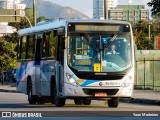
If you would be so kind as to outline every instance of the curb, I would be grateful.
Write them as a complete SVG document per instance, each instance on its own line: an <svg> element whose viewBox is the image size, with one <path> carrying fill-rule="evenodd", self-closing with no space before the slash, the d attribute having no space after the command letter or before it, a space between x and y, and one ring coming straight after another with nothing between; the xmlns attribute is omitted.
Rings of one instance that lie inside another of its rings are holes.
<svg viewBox="0 0 160 120"><path fill-rule="evenodd" d="M130 98L132 99L125 98L121 98L120 100L121 102L130 103L136 103L147 104L156 105L160 105L160 100L153 100L149 99L137 98Z"/></svg>
<svg viewBox="0 0 160 120"><path fill-rule="evenodd" d="M0 92L4 92L17 93L21 93L16 90L12 90L0 89Z"/></svg>
<svg viewBox="0 0 160 120"><path fill-rule="evenodd" d="M21 93L16 90L14 90L10 89L12 90L8 89L2 87L4 86L6 86L6 85L10 87L16 87L16 86L13 82L13 84L6 83L4 84L0 84L0 88L1 87L3 88L1 89L0 90L0 92L4 92L17 93Z"/></svg>

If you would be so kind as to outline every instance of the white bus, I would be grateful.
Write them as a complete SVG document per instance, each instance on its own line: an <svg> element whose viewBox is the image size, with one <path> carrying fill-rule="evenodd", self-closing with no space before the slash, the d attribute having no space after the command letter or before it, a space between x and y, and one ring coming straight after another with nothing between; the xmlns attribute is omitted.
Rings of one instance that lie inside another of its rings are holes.
<svg viewBox="0 0 160 120"><path fill-rule="evenodd" d="M91 105L91 100L108 99L108 107L118 107L119 102L119 98L124 97L129 98L132 96L134 81L134 46L133 35L132 31L131 26L128 22L118 21L94 20L74 19L72 20L66 20L55 22L51 22L33 27L24 29L19 31L19 49L17 62L16 69L16 77L17 87L18 91L22 92L28 95L28 100L30 104L40 104L50 102L58 106L64 106L66 99L73 99L76 104L83 105Z"/></svg>

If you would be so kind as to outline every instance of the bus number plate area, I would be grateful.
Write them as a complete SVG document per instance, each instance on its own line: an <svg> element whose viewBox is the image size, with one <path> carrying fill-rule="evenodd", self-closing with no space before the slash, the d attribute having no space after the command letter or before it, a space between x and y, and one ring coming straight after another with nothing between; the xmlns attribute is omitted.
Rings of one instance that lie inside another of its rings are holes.
<svg viewBox="0 0 160 120"><path fill-rule="evenodd" d="M107 93L103 92L96 92L95 95L95 97L107 97Z"/></svg>

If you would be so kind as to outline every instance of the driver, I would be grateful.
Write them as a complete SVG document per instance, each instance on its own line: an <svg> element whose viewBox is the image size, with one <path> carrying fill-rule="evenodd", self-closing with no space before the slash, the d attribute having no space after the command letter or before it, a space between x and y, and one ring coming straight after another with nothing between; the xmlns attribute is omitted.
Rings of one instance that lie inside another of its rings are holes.
<svg viewBox="0 0 160 120"><path fill-rule="evenodd" d="M111 49L108 53L107 51L107 54L118 54L120 53L116 51L116 47L114 43L111 47Z"/></svg>

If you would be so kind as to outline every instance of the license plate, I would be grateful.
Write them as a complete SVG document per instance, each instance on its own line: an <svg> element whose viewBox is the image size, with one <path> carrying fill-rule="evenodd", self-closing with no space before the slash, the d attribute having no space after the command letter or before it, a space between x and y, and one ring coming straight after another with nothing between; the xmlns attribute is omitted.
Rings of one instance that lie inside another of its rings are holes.
<svg viewBox="0 0 160 120"><path fill-rule="evenodd" d="M95 97L107 97L107 93L103 92L105 93L101 92L96 92L95 95Z"/></svg>

